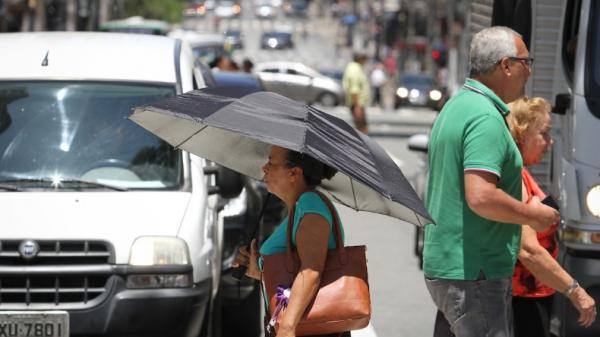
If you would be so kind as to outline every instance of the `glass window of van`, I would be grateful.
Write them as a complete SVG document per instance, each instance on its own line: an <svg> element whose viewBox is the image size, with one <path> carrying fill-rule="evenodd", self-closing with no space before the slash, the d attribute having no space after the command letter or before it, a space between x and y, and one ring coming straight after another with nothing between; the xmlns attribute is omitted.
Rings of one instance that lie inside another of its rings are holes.
<svg viewBox="0 0 600 337"><path fill-rule="evenodd" d="M179 188L182 184L182 159L179 151L128 119L133 107L153 102L175 94L174 88L170 86L76 82L0 82L0 182L13 184L23 188L46 188L48 182L65 181L64 189L100 189L103 185L129 189L168 189Z"/></svg>

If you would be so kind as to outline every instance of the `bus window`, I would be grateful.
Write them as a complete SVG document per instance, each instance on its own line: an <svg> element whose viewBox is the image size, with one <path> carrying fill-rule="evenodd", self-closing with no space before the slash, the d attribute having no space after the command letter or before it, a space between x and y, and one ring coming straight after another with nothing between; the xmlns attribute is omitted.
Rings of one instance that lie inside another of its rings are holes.
<svg viewBox="0 0 600 337"><path fill-rule="evenodd" d="M587 48L585 76L585 97L589 108L593 115L600 119L600 100L597 93L600 92L600 66L598 63L598 55L600 55L600 3L597 1L592 1L589 22L589 29L587 33L588 40L587 43Z"/></svg>
<svg viewBox="0 0 600 337"><path fill-rule="evenodd" d="M565 20L565 24L563 32L563 43L562 54L564 67L566 71L567 78L572 85L575 64L575 60L580 14L581 4L581 0L568 0Z"/></svg>
<svg viewBox="0 0 600 337"><path fill-rule="evenodd" d="M532 13L531 0L498 0L494 2L492 17L492 26L505 26L510 28L522 35L522 38L529 50L530 46L532 19Z"/></svg>

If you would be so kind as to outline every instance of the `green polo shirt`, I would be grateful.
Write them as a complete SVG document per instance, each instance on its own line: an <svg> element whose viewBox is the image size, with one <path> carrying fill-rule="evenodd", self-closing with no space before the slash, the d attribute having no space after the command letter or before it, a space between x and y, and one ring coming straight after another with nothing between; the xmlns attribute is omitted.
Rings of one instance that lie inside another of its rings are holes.
<svg viewBox="0 0 600 337"><path fill-rule="evenodd" d="M480 170L490 172L499 177L497 186L516 199L521 200L521 180L522 160L518 149L512 138L504 119L509 112L508 106L490 89L481 83L468 78L465 84L483 92L485 96L464 87L446 103L435 122L431 133L429 147L429 172L427 208L437 225L430 224L425 227L424 272L427 277L462 280L476 280L482 270L487 279L511 277L519 250L521 230L520 225L500 223L480 217L471 210L465 199L464 174L465 170Z"/></svg>

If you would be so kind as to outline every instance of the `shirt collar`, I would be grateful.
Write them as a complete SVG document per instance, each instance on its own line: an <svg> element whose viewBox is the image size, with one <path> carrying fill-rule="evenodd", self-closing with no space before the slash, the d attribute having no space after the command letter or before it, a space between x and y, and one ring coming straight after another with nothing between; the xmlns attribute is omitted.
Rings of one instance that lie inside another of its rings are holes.
<svg viewBox="0 0 600 337"><path fill-rule="evenodd" d="M475 79L467 78L465 84L469 85L478 89L484 93L499 109L500 112L505 118L510 112L508 105L501 100L496 94L496 93L486 86L480 82Z"/></svg>

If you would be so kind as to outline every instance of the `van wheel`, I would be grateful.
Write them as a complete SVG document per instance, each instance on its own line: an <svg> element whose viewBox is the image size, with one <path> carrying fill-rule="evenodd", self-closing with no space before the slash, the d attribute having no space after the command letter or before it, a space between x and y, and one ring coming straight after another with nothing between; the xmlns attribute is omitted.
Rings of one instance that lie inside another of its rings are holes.
<svg viewBox="0 0 600 337"><path fill-rule="evenodd" d="M332 107L337 105L338 103L337 97L333 94L328 92L324 92L319 95L318 102L322 105L326 107Z"/></svg>
<svg viewBox="0 0 600 337"><path fill-rule="evenodd" d="M262 317L260 284L256 281L253 291L245 298L234 305L223 306L223 320L227 322L235 321L235 324L225 324L223 327L223 337L237 337L241 336L256 337L261 336L262 332Z"/></svg>

